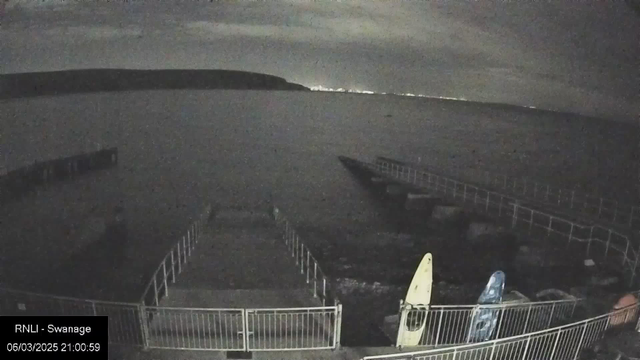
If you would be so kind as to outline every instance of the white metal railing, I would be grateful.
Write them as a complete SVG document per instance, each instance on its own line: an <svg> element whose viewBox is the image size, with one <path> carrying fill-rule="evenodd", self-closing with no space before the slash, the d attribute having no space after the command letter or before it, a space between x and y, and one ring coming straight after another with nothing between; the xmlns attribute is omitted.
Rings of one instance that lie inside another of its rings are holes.
<svg viewBox="0 0 640 360"><path fill-rule="evenodd" d="M98 301L40 294L17 290L0 288L0 315L25 315L32 316L36 315L57 316L108 316L109 330L109 344L122 344L144 346L145 340L141 331L141 305L133 303Z"/></svg>
<svg viewBox="0 0 640 360"><path fill-rule="evenodd" d="M424 326L424 334L417 346L436 346L465 344L471 342L470 336L473 316L480 311L486 309L494 309L498 311L498 321L491 339L498 339L537 331L566 323L571 321L575 308L584 300L576 299L509 304L483 305L414 305L401 303L399 319L400 323L396 346L401 347L404 331L414 331Z"/></svg>
<svg viewBox="0 0 640 360"><path fill-rule="evenodd" d="M169 287L168 284L175 283L177 274L180 274L187 263L198 241L202 228L206 223L212 210L211 205L207 205L203 214L190 227L187 232L171 249L165 256L156 269L144 291L140 301L142 305L155 306L159 306L159 301L164 296L168 296Z"/></svg>
<svg viewBox="0 0 640 360"><path fill-rule="evenodd" d="M567 209L594 219L616 225L640 230L640 207L596 195L590 195L579 190L554 187L547 183L540 182L530 179L493 173L479 169L457 169L452 175L459 179L463 179L527 199L539 202L562 209ZM438 170L427 165L425 168L438 172Z"/></svg>
<svg viewBox="0 0 640 360"><path fill-rule="evenodd" d="M245 327L244 310L240 309L179 308L173 307L159 307L149 306L144 308L147 321L148 343L149 348L172 349L183 349L218 350L222 351L237 350L245 350L245 342L242 333Z"/></svg>
<svg viewBox="0 0 640 360"><path fill-rule="evenodd" d="M446 177L420 170L395 162L383 160L379 160L375 163L357 162L361 165L383 175L423 188L452 197L455 200L472 206L478 211L486 213L508 224L512 229L527 231L532 237L556 240L563 239L570 243L574 241L586 243L586 256L592 256L598 255L610 260L616 253L623 267L629 271L629 282L633 283L638 263L638 249L627 235L618 232L599 225L588 226L537 210L520 205L519 199L481 188ZM601 254L592 254L591 248L595 245L599 245L604 248Z"/></svg>
<svg viewBox="0 0 640 360"><path fill-rule="evenodd" d="M148 326L146 327L149 348L192 350L244 351L273 351L335 349L339 340L336 336L335 326L339 326L339 310L336 306L328 307L254 309L223 309L160 307L144 307Z"/></svg>
<svg viewBox="0 0 640 360"><path fill-rule="evenodd" d="M314 297L319 297L324 307L333 299L334 305L340 304L334 293L331 291L328 279L319 266L318 262L305 245L300 239L294 228L278 208L274 206L273 211L273 215L277 225L283 230L283 238L287 247L299 268L301 274L305 275L307 284L311 286Z"/></svg>
<svg viewBox="0 0 640 360"><path fill-rule="evenodd" d="M611 328L635 322L638 315L639 305L637 304L613 312L570 324L535 332L479 343L420 351L363 357L362 360L405 360L440 360L447 359L456 360L497 359L530 360L538 359L561 360L577 359L582 349L587 348L603 337L606 331Z"/></svg>
<svg viewBox="0 0 640 360"><path fill-rule="evenodd" d="M313 349L317 350L324 349L334 349L339 346L341 319L341 304L328 307L296 308L264 309L245 309L246 327L246 335L245 339L248 351L258 350L263 351L275 351Z"/></svg>

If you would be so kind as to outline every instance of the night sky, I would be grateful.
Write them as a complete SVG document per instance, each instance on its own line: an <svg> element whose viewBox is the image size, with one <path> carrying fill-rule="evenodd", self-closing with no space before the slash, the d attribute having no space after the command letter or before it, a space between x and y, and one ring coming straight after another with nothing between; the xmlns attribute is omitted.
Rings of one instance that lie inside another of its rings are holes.
<svg viewBox="0 0 640 360"><path fill-rule="evenodd" d="M640 18L624 1L510 1L295 1L239 2L170 0L122 1L55 1L11 0L6 5L0 30L0 73L6 73L86 68L187 69L230 69L268 73L305 85L381 92L410 93L521 105L572 112L634 122L638 120L640 105Z"/></svg>

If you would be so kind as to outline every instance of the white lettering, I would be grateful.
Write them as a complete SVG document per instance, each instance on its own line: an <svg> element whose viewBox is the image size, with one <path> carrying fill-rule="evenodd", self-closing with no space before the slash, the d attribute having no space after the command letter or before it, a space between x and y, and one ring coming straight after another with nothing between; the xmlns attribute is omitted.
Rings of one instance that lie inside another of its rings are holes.
<svg viewBox="0 0 640 360"><path fill-rule="evenodd" d="M78 334L82 336L91 332L91 327L87 326L80 327L76 326L57 326L50 324L49 324L47 328L48 333L52 333L73 334Z"/></svg>

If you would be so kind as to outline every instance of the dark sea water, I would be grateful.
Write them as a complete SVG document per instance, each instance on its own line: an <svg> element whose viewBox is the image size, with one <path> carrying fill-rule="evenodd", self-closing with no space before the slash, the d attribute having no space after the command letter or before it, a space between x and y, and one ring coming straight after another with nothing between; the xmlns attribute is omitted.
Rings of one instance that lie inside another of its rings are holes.
<svg viewBox="0 0 640 360"><path fill-rule="evenodd" d="M98 270L112 278L94 286L87 296L102 288L125 286L127 300L139 297L139 285L206 203L222 206L249 206L274 201L298 226L325 229L332 236L386 227L383 219L371 198L336 158L341 155L370 160L379 155L429 164L442 168L469 167L528 177L568 187L577 186L631 201L637 201L639 128L626 124L534 110L425 99L321 93L216 90L212 91L156 91L90 94L1 101L0 110L2 125L2 157L8 169L37 160L69 155L99 146L118 146L120 156L118 168L56 187L18 205L2 207L2 233L6 250L2 263L3 279L26 279L50 270L53 265L92 243L64 238L65 229L50 224L94 221L99 223L115 204L124 204L131 239L130 266L122 270L96 260L79 266L81 255L63 272L84 273L87 279ZM93 296L116 297L110 294Z"/></svg>

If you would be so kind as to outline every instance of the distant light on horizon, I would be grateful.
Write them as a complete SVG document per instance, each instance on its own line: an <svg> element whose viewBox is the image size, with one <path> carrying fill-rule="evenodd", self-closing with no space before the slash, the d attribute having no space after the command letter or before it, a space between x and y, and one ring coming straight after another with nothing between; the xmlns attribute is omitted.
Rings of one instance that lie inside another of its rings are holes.
<svg viewBox="0 0 640 360"><path fill-rule="evenodd" d="M321 85L317 85L313 86L310 86L311 91L326 92L358 93L363 94L391 95L411 97L417 97L434 99L438 99L460 101L470 101L463 97L455 97L437 96L420 94L408 93L396 93L376 92L368 90L353 89L337 88L333 88L325 87ZM532 109L537 109L537 107L532 105L524 105L524 107Z"/></svg>
<svg viewBox="0 0 640 360"><path fill-rule="evenodd" d="M363 94L393 95L400 96L414 97L433 98L451 100L463 101L467 101L467 99L463 97L455 98L457 97L452 97L436 96L420 94L408 93L398 93L376 92L368 90L353 89L337 88L333 88L325 87L321 85L316 85L314 86L310 86L311 91L328 92L358 93Z"/></svg>

